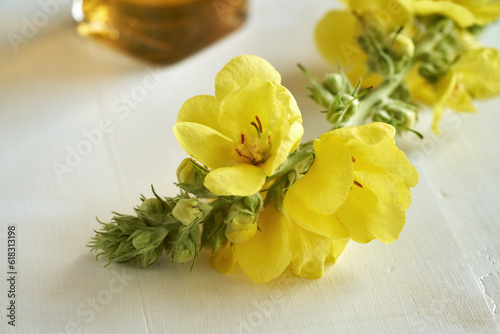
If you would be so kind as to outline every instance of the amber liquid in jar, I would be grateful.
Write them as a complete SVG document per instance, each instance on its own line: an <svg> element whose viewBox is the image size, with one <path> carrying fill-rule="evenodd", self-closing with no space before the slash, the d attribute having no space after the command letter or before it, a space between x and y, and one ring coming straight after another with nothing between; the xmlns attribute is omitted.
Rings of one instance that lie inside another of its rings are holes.
<svg viewBox="0 0 500 334"><path fill-rule="evenodd" d="M73 16L78 23L77 30L81 36L95 37L150 61L165 63L173 63L195 52L217 40L241 26L246 17L247 7L247 0L74 0L72 10Z"/></svg>

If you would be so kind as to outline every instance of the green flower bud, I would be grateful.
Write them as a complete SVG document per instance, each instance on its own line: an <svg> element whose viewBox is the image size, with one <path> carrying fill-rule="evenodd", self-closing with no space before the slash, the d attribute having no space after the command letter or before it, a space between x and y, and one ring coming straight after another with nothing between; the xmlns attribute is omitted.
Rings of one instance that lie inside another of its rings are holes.
<svg viewBox="0 0 500 334"><path fill-rule="evenodd" d="M196 224L189 232L190 227L181 227L175 241L173 242L172 247L172 261L182 263L192 260L194 261L197 256L198 251L199 228Z"/></svg>
<svg viewBox="0 0 500 334"><path fill-rule="evenodd" d="M172 211L172 215L177 219L184 225L189 225L198 220L204 215L204 209L198 199L194 198L188 198L184 199L180 199Z"/></svg>
<svg viewBox="0 0 500 334"><path fill-rule="evenodd" d="M258 193L253 195L245 197L243 200L243 204L245 208L252 212L257 213L261 211L263 207L263 201L262 196Z"/></svg>
<svg viewBox="0 0 500 334"><path fill-rule="evenodd" d="M360 104L359 100L353 96L348 94L339 94L337 98L334 103L331 104L327 111L327 121L339 127L345 122L348 121L351 116L354 115L359 108Z"/></svg>
<svg viewBox="0 0 500 334"><path fill-rule="evenodd" d="M179 263L184 263L188 261L193 260L193 258L189 249L184 247L179 247L173 251L172 258L173 261Z"/></svg>
<svg viewBox="0 0 500 334"><path fill-rule="evenodd" d="M146 213L144 214L149 214L164 213L165 211L166 204L157 198L150 198L143 201L139 208L140 211Z"/></svg>
<svg viewBox="0 0 500 334"><path fill-rule="evenodd" d="M191 185L195 185L197 180L197 174L195 168L194 168L192 159L188 158L185 158L178 167L177 170L177 178L179 183L183 183Z"/></svg>
<svg viewBox="0 0 500 334"><path fill-rule="evenodd" d="M227 244L228 240L224 234L223 232L219 232L212 235L210 239L205 240L203 244L203 247L211 251L214 251L222 248Z"/></svg>
<svg viewBox="0 0 500 334"><path fill-rule="evenodd" d="M402 58L404 57L411 58L415 51L415 46L413 40L407 36L400 33L392 33L387 36L385 40L385 44L388 48L392 50L393 54L398 58Z"/></svg>
<svg viewBox="0 0 500 334"><path fill-rule="evenodd" d="M322 84L332 95L347 94L352 94L354 90L349 80L343 72L339 73L327 74Z"/></svg>
<svg viewBox="0 0 500 334"><path fill-rule="evenodd" d="M234 243L242 243L247 241L253 238L257 230L257 223L241 223L234 220L226 226L225 235L228 240Z"/></svg>

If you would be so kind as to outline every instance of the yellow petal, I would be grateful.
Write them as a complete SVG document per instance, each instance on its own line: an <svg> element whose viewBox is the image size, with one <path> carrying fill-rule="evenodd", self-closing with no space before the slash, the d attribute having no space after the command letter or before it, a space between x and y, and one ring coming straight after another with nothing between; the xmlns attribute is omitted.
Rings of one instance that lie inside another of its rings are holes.
<svg viewBox="0 0 500 334"><path fill-rule="evenodd" d="M408 188L415 186L418 180L418 174L406 157L395 145L394 140L395 129L390 125L383 123L372 123L356 127L339 129L326 134L319 138L335 136L344 140L344 143L352 154L354 174L354 183L345 202L336 213L343 224L350 232L352 239L358 242L368 242L375 238L387 243L396 240L404 225L405 213L411 202L411 193Z"/></svg>
<svg viewBox="0 0 500 334"><path fill-rule="evenodd" d="M204 184L211 192L219 196L247 196L252 195L260 191L265 182L266 176L263 170L257 166L244 164L227 167L222 167L209 172L205 179Z"/></svg>
<svg viewBox="0 0 500 334"><path fill-rule="evenodd" d="M411 92L412 97L416 100L422 103L429 105L434 105L436 102L435 86L428 82L422 77L420 75L418 71L419 65L416 66L415 65L405 79Z"/></svg>
<svg viewBox="0 0 500 334"><path fill-rule="evenodd" d="M301 203L309 210L324 215L330 215L336 212L345 199L353 182L353 176L351 154L342 142L336 138L332 137L322 137L314 141L315 160L309 171L290 188L287 193L284 204L287 211L297 213L297 204Z"/></svg>
<svg viewBox="0 0 500 334"><path fill-rule="evenodd" d="M215 82L215 94L218 100L222 100L228 93L237 91L238 90L245 85L253 78L258 78L264 81L269 81L277 84L281 84L281 76L267 61L259 57L252 55L241 55L234 58L223 67L216 77Z"/></svg>
<svg viewBox="0 0 500 334"><path fill-rule="evenodd" d="M499 17L500 13L500 1L482 0L455 0L455 2L465 7L472 12L475 17L475 24L480 25L485 25L494 21Z"/></svg>
<svg viewBox="0 0 500 334"><path fill-rule="evenodd" d="M363 68L367 58L361 47L357 43L355 39L357 35L358 24L356 19L350 12L333 10L327 13L318 23L315 29L315 39L316 45L321 55L330 63L336 65L338 59L347 72L358 67Z"/></svg>
<svg viewBox="0 0 500 334"><path fill-rule="evenodd" d="M440 15L445 16L453 20L458 25L461 27L467 27L472 26L475 22L475 18L472 12L465 7L455 3L447 1L433 1L426 0L422 1L417 1L413 2L412 6L414 11L416 15L424 16L433 15Z"/></svg>
<svg viewBox="0 0 500 334"><path fill-rule="evenodd" d="M285 198L284 207L291 218L302 228L316 234L330 238L336 238L336 239L349 237L350 233L337 217L333 214L325 215L318 213L306 207L303 201L305 197L300 198L294 195L290 197L289 190ZM316 185L311 185L311 187L318 187L317 183Z"/></svg>
<svg viewBox="0 0 500 334"><path fill-rule="evenodd" d="M218 120L220 112L220 107L219 103L214 96L204 95L198 95L200 96L195 96L187 100L182 106L178 114L177 122L184 122L199 123L222 133L222 130L218 124Z"/></svg>
<svg viewBox="0 0 500 334"><path fill-rule="evenodd" d="M498 78L500 77L500 55L497 49L490 48L478 48L465 51L458 62L455 64L454 69L462 75L460 80L474 98L481 99L488 98L500 95L500 82Z"/></svg>
<svg viewBox="0 0 500 334"><path fill-rule="evenodd" d="M457 84L458 80L458 74L456 70L451 70L444 77L440 78L436 86L436 97L437 101L433 109L433 130L437 135L440 132L439 123L444 113L444 110L448 100L451 96Z"/></svg>
<svg viewBox="0 0 500 334"><path fill-rule="evenodd" d="M351 238L355 241L361 243L366 243L376 238L384 243L389 243L395 241L398 237L405 223L405 211L403 207L397 204L384 202L370 189L366 187L361 188L354 185L346 201L338 211L337 214L344 225L348 228L351 233Z"/></svg>
<svg viewBox="0 0 500 334"><path fill-rule="evenodd" d="M261 231L257 231L255 237L245 243L235 245L235 252L239 265L249 278L258 283L264 283L281 275L290 263L291 253L288 242L287 217L280 211L275 210L274 205L269 205L260 214L257 223Z"/></svg>
<svg viewBox="0 0 500 334"><path fill-rule="evenodd" d="M258 80L253 80L239 90L228 94L221 102L221 111L219 121L220 126L224 129L224 134L239 141L242 132L248 137L258 137L257 128L251 123L258 125L259 121L263 131L262 135L266 135L280 124L279 122L287 111L276 98L275 94L277 87L274 83Z"/></svg>
<svg viewBox="0 0 500 334"><path fill-rule="evenodd" d="M377 23L378 27L384 30L389 30L405 25L409 19L411 11L412 12L409 0L369 0L371 1L363 0L350 0L350 8L363 16L367 23L372 26L375 21Z"/></svg>
<svg viewBox="0 0 500 334"><path fill-rule="evenodd" d="M326 260L327 261L335 263L340 255L344 250L346 246L351 239L349 238L345 238L343 239L332 239L330 253Z"/></svg>
<svg viewBox="0 0 500 334"><path fill-rule="evenodd" d="M228 157L234 156L234 149L235 145L230 139L219 132L211 128L201 124L189 122L177 122L173 129L174 134L181 147L192 157L202 163L211 168L219 168L228 164Z"/></svg>
<svg viewBox="0 0 500 334"><path fill-rule="evenodd" d="M329 238L307 231L296 224L292 221L289 221L289 242L292 253L291 264L291 269L294 274L301 277L312 279L320 278L323 275L325 262L332 258L333 254L336 258L340 255L339 248L336 248L332 255L333 240ZM343 241L348 239L339 239Z"/></svg>
<svg viewBox="0 0 500 334"><path fill-rule="evenodd" d="M210 263L215 269L224 274L230 273L233 269L236 263L236 258L233 254L233 249L229 241L224 247L217 250L211 255L210 259Z"/></svg>
<svg viewBox="0 0 500 334"><path fill-rule="evenodd" d="M266 161L264 168L266 171L266 175L270 176L285 160L290 152L294 151L298 146L301 140L304 130L302 124L298 122L294 122L282 138L280 133L275 136L279 138L279 143L272 143L272 145L280 145L274 155L270 157L268 161Z"/></svg>
<svg viewBox="0 0 500 334"><path fill-rule="evenodd" d="M345 144L353 157L354 180L360 185L372 189L382 201L387 202L396 203L400 205L406 210L411 203L411 193L408 187L414 187L418 181L418 173L402 151L396 147L394 140L395 130L392 126L387 124L374 122L369 124L356 127L339 129L331 132L329 136L336 136L343 139Z"/></svg>

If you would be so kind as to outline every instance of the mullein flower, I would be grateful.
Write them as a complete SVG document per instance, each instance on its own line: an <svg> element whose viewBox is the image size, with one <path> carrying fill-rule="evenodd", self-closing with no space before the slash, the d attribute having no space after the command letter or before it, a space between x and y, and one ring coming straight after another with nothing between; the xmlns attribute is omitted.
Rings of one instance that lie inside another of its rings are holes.
<svg viewBox="0 0 500 334"><path fill-rule="evenodd" d="M459 112L475 112L476 108L472 103L473 99L485 99L500 95L500 85L497 78L500 77L500 54L496 49L480 47L465 50L459 60L454 64L446 75L440 78L436 84L432 84L420 77L414 72L410 73L408 83L416 99L429 105L434 106L434 115L433 128L434 132L439 133L439 123L447 107Z"/></svg>
<svg viewBox="0 0 500 334"><path fill-rule="evenodd" d="M314 162L306 174L288 189L284 202L284 210L279 211L272 205L266 206L256 222L260 229L253 238L243 243L235 244L228 243L224 248L215 252L211 260L212 265L221 272L229 273L237 262L249 278L261 284L277 277L288 268L296 275L308 278L318 278L322 276L325 262L336 260L350 239L363 244L376 238L385 243L390 243L397 239L404 225L405 213L411 202L411 193L409 188L416 185L418 178L417 172L404 155L394 144L395 129L389 125L381 123L373 123L363 126L333 130L323 135L314 142L315 158Z"/></svg>
<svg viewBox="0 0 500 334"><path fill-rule="evenodd" d="M265 183L266 177L271 175L284 161L289 153L297 148L303 133L301 122L301 115L295 100L289 91L280 84L281 80L279 73L266 61L256 56L247 55L234 58L220 71L215 80L215 96L202 95L193 97L184 103L179 112L177 123L174 127L174 133L180 145L190 156L211 169L204 179L204 186L214 194L221 196L247 196L257 193Z"/></svg>
<svg viewBox="0 0 500 334"><path fill-rule="evenodd" d="M374 239L389 243L396 240L404 225L405 213L411 202L411 193L409 188L415 186L418 180L418 174L406 157L394 144L395 128L385 123L371 123L366 125L349 128L341 128L324 134L315 141L316 160L307 174L290 188L284 202L285 209L302 227L312 232L333 238L342 238L349 237L357 242L366 243ZM326 186L320 188L316 187L318 183Z"/></svg>

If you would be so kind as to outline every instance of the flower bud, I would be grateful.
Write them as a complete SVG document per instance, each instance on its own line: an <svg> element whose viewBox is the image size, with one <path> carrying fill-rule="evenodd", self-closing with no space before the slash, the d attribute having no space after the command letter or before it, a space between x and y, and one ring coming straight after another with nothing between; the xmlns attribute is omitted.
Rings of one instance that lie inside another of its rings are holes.
<svg viewBox="0 0 500 334"><path fill-rule="evenodd" d="M177 178L179 183L185 183L191 185L195 185L196 183L196 175L197 177L196 171L193 165L193 161L189 158L185 158L178 167L177 170Z"/></svg>
<svg viewBox="0 0 500 334"><path fill-rule="evenodd" d="M413 40L407 36L400 33L391 33L386 37L385 41L385 45L392 50L393 53L399 58L406 57L410 58L414 55L415 47Z"/></svg>
<svg viewBox="0 0 500 334"><path fill-rule="evenodd" d="M225 235L228 240L234 243L242 243L248 241L254 237L257 230L257 223L241 223L234 220L227 225L225 231Z"/></svg>
<svg viewBox="0 0 500 334"><path fill-rule="evenodd" d="M147 214L151 214L162 213L165 211L165 205L160 199L156 198L148 198L150 199L145 199L139 207L139 210Z"/></svg>
<svg viewBox="0 0 500 334"><path fill-rule="evenodd" d="M344 73L334 73L330 74L327 74L322 84L331 94L335 96L341 94L351 94L354 90L349 80Z"/></svg>
<svg viewBox="0 0 500 334"><path fill-rule="evenodd" d="M200 204L202 204L195 198L183 198L178 201L176 205L172 211L172 215L177 219L184 225L189 225L202 217L204 213L203 209Z"/></svg>
<svg viewBox="0 0 500 334"><path fill-rule="evenodd" d="M261 211L263 207L263 201L262 196L258 193L253 195L245 197L243 200L243 204L245 208L254 213L257 213Z"/></svg>
<svg viewBox="0 0 500 334"><path fill-rule="evenodd" d="M180 263L184 263L190 260L194 260L189 249L182 246L175 248L172 255L172 260L175 262Z"/></svg>

